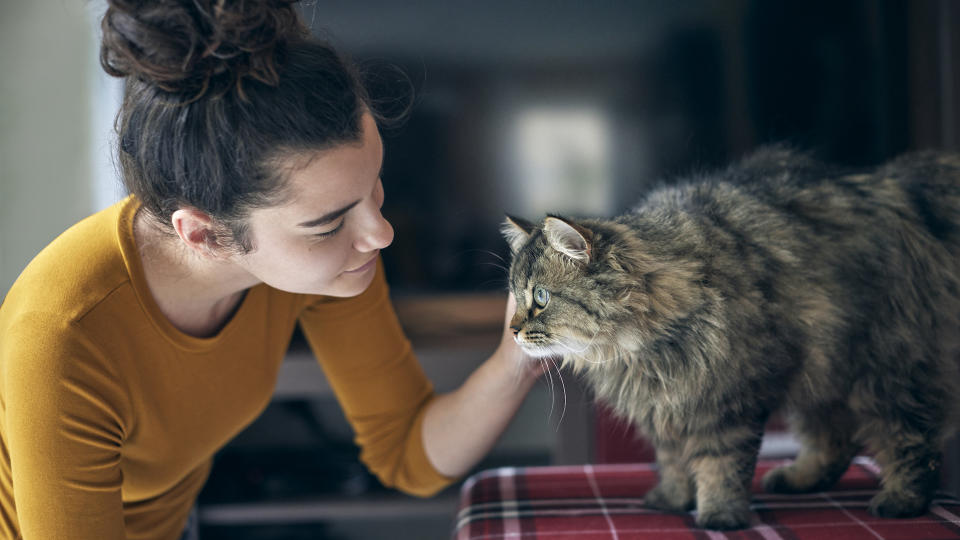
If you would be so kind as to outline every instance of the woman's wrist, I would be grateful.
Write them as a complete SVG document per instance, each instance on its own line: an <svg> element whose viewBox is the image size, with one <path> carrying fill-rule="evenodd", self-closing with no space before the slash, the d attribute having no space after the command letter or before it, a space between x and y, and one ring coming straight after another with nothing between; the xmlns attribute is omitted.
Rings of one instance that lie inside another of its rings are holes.
<svg viewBox="0 0 960 540"><path fill-rule="evenodd" d="M533 385L536 376L529 373L531 359L526 357L515 343L504 341L489 358L457 389L450 393L438 396L430 405L424 418L423 430L425 453L437 471L447 476L454 477L462 475L488 452L516 412Z"/></svg>
<svg viewBox="0 0 960 540"><path fill-rule="evenodd" d="M535 359L525 354L512 340L504 340L490 358L491 362L512 385L523 388L524 392L528 391L532 384L541 375L540 363Z"/></svg>

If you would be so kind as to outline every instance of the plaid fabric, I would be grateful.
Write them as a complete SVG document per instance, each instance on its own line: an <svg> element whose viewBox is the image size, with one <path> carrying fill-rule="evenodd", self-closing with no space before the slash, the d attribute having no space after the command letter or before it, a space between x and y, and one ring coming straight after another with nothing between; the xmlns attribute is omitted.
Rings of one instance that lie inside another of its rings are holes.
<svg viewBox="0 0 960 540"><path fill-rule="evenodd" d="M915 540L960 538L960 500L946 495L938 496L928 514L914 519L879 519L868 513L866 504L878 488L878 467L871 459L859 457L831 492L803 495L771 495L763 492L759 484L762 474L783 461L764 460L759 463L754 481L752 507L756 515L750 529L725 533L696 529L692 514L665 514L644 508L641 496L658 482L655 466L651 464L616 464L492 469L478 473L467 479L462 487L460 509L453 537L458 540L503 539L621 540L634 539L743 539L773 540L844 539L892 539Z"/></svg>

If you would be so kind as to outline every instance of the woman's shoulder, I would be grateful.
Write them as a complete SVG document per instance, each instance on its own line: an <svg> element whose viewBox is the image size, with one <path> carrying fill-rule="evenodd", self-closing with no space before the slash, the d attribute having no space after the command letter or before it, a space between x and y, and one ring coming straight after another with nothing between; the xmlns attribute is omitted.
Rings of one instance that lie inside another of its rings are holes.
<svg viewBox="0 0 960 540"><path fill-rule="evenodd" d="M120 246L118 229L122 229L121 219L133 201L125 199L74 224L41 250L25 268L7 293L0 307L0 330L20 313L46 313L45 318L52 317L67 321L77 319L129 279Z"/></svg>

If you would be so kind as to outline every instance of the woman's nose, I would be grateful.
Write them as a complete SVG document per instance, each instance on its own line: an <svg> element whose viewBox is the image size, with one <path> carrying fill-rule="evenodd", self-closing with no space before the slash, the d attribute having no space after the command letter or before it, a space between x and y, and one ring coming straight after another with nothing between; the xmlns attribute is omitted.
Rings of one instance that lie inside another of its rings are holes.
<svg viewBox="0 0 960 540"><path fill-rule="evenodd" d="M393 226L384 218L378 207L373 207L369 215L364 224L359 236L355 242L355 248L361 252L369 252L384 248L390 245L394 237L394 233Z"/></svg>

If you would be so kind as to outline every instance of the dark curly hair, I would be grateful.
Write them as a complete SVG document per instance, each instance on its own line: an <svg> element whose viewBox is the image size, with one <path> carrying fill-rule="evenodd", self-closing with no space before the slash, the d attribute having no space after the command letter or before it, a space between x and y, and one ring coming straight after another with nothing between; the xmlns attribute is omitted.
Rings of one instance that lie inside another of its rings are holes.
<svg viewBox="0 0 960 540"><path fill-rule="evenodd" d="M110 0L102 22L101 64L108 74L126 78L124 98L117 120L120 165L126 190L140 199L148 214L171 233L170 214L185 205L207 212L220 226L217 242L248 252L253 246L244 222L251 209L285 201L285 160L359 140L361 114L372 109L356 68L327 44L312 37L296 12L293 0Z"/></svg>

